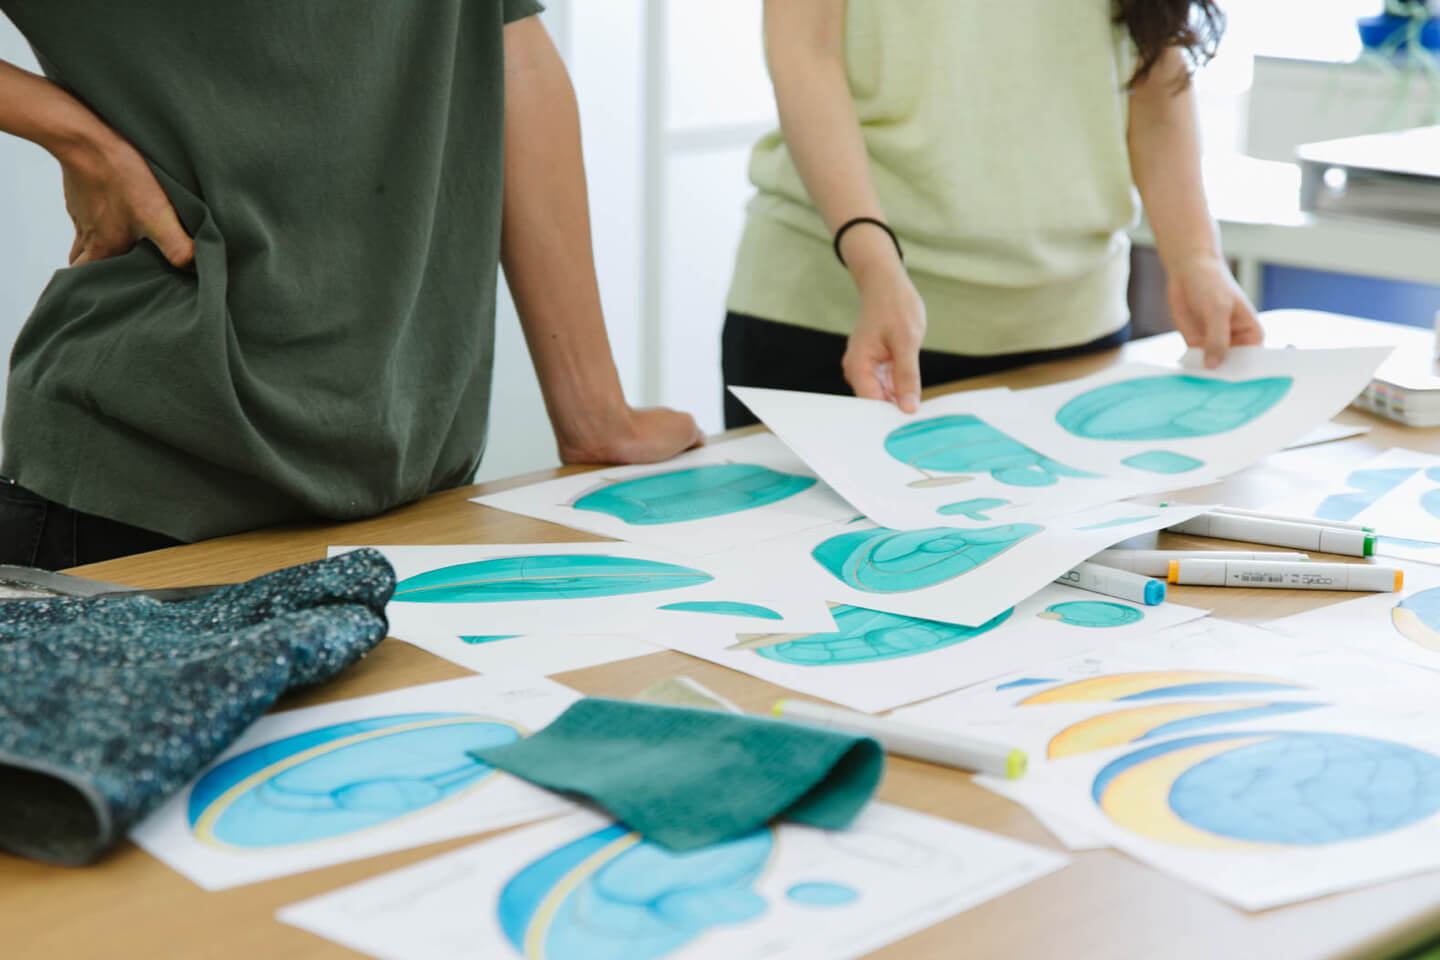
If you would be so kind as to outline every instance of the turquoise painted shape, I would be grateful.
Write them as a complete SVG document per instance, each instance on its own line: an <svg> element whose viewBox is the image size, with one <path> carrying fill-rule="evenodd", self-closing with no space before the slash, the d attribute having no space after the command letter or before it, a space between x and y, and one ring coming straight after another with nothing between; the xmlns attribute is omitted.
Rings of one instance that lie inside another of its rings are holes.
<svg viewBox="0 0 1440 960"><path fill-rule="evenodd" d="M1234 382L1184 375L1165 375L1120 381L1088 391L1067 402L1055 415L1060 427L1079 437L1112 441L1143 441L1179 439L1211 436L1241 427L1269 410L1284 397L1294 383L1292 377L1274 377Z"/></svg>
<svg viewBox="0 0 1440 960"><path fill-rule="evenodd" d="M1077 528L1078 531L1085 531L1117 527L1152 519L1157 515L1141 515L1117 518Z"/></svg>
<svg viewBox="0 0 1440 960"><path fill-rule="evenodd" d="M1345 483L1351 490L1326 497L1315 511L1316 518L1348 521L1370 506L1418 472L1420 467L1404 468L1367 469L1354 471L1347 476Z"/></svg>
<svg viewBox="0 0 1440 960"><path fill-rule="evenodd" d="M1122 463L1133 468L1161 474L1177 474L1187 472L1203 466L1205 462L1196 458L1170 451L1155 450L1136 454L1123 459Z"/></svg>
<svg viewBox="0 0 1440 960"><path fill-rule="evenodd" d="M748 464L720 464L675 471L619 482L583 496L573 504L575 509L608 514L630 525L656 525L696 520L730 514L771 504L790 497L815 485L816 479L780 472L764 466Z"/></svg>
<svg viewBox="0 0 1440 960"><path fill-rule="evenodd" d="M989 473L995 480L1008 485L1030 487L1054 485L1061 476L1091 478L1099 476L1072 468L1046 457L987 424L974 415L961 414L936 417L907 424L891 432L885 439L884 448L895 459L922 470L950 473Z"/></svg>
<svg viewBox="0 0 1440 960"><path fill-rule="evenodd" d="M478 645L506 639L515 638L521 635L480 635L478 636L464 636L460 637L461 641L467 644Z"/></svg>
<svg viewBox="0 0 1440 960"><path fill-rule="evenodd" d="M960 515L976 521L985 522L990 519L985 514L989 511L1011 503L1008 499L994 498L975 498L944 505L937 509L937 513L944 515Z"/></svg>
<svg viewBox="0 0 1440 960"><path fill-rule="evenodd" d="M754 652L767 659L800 666L830 666L872 662L913 656L949 647L990 631L1008 619L1014 608L1005 611L978 627L965 626L904 616L848 605L841 605L831 609L838 628L836 632L813 634L763 647L754 648Z"/></svg>
<svg viewBox="0 0 1440 960"><path fill-rule="evenodd" d="M187 816L192 829L201 839L241 848L261 849L315 842L374 827L445 800L473 786L494 769L468 753L518 740L520 734L513 726L459 713L414 713L351 721L302 733L256 747L219 764L200 778L188 797Z"/></svg>
<svg viewBox="0 0 1440 960"><path fill-rule="evenodd" d="M562 599L585 599L677 589L707 583L714 578L701 571L669 563L617 556L556 554L500 558L450 566L409 577L397 584L394 602L449 603L472 603Z"/></svg>
<svg viewBox="0 0 1440 960"><path fill-rule="evenodd" d="M995 687L996 691L1057 682L1058 678L1021 678L1000 684Z"/></svg>
<svg viewBox="0 0 1440 960"><path fill-rule="evenodd" d="M853 888L842 884L827 882L805 882L794 885L787 890L786 897L793 902L809 906L842 906L855 902L859 897L859 893Z"/></svg>
<svg viewBox="0 0 1440 960"><path fill-rule="evenodd" d="M840 534L821 543L812 552L813 558L832 575L848 586L865 592L891 593L922 589L950 580L980 566L1044 528L1035 524L1023 523L967 530L945 527L905 531L882 528Z"/></svg>
<svg viewBox="0 0 1440 960"><path fill-rule="evenodd" d="M1055 604L1046 608L1045 613L1054 615L1060 622L1073 626L1089 628L1104 628L1124 626L1143 620L1143 612L1134 607L1106 601L1072 601Z"/></svg>
<svg viewBox="0 0 1440 960"><path fill-rule="evenodd" d="M754 604L729 601L692 601L663 605L658 609L670 611L692 612L779 620L784 619L781 614L769 608Z"/></svg>

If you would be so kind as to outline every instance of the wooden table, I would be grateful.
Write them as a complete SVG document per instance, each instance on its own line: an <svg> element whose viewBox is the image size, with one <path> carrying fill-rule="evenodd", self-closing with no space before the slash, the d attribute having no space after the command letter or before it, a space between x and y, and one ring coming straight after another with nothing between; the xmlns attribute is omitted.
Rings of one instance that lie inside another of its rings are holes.
<svg viewBox="0 0 1440 960"><path fill-rule="evenodd" d="M1251 915L1109 849L1074 855L1071 866L875 953L882 958L1050 958L1116 960L1360 957L1394 953L1440 933L1440 871ZM208 894L129 843L94 866L77 869L42 865L0 854L0 957L218 957L319 958L354 956L348 950L274 920L276 908L476 841L472 836L220 892ZM468 497L569 472L563 469L444 493L378 518L334 527L258 532L83 568L84 575L142 586L183 585L247 579L280 567L320 558L328 544L435 544L598 539L565 528L469 504ZM1345 411L1339 420L1374 425L1369 436L1276 454L1249 471L1189 495L1257 507L1313 477L1324 476L1396 445L1440 452L1437 431L1409 430L1356 411ZM891 761L879 795L883 800L1053 848L1049 834L1021 807L971 784L967 774L899 759ZM776 686L702 661L666 652L564 674L556 679L588 694L628 697L670 674L691 676L749 710L762 711L781 693ZM387 639L368 658L322 689L285 700L280 706L292 708L467 675L465 670L403 643ZM1349 599L1345 594L1179 588L1171 595L1179 602L1213 608L1217 616L1248 620L1266 619ZM1176 355L1179 343L1170 334L1112 352L965 383L966 388L1039 385L1083 375L1130 356ZM1311 320L1278 338L1321 345L1332 336L1368 329L1335 319L1330 329ZM1407 349L1428 349L1429 335L1374 324L1374 336L1405 340ZM1187 538L1162 534L1161 547L1184 546Z"/></svg>

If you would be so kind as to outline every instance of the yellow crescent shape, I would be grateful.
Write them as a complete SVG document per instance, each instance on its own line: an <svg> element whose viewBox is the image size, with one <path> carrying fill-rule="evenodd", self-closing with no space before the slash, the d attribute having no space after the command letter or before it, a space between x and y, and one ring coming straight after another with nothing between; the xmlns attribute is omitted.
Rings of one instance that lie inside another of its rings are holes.
<svg viewBox="0 0 1440 960"><path fill-rule="evenodd" d="M1408 639L1428 649L1440 651L1440 633L1429 626L1411 609L1398 606L1392 610L1392 620L1397 630Z"/></svg>
<svg viewBox="0 0 1440 960"><path fill-rule="evenodd" d="M1147 671L1097 676L1065 684L1036 693L1020 702L1020 706L1074 702L1118 700L1128 696L1180 685L1209 682L1239 682L1286 683L1286 681L1268 675L1197 670L1172 670L1168 671Z"/></svg>
<svg viewBox="0 0 1440 960"><path fill-rule="evenodd" d="M1263 706L1265 701L1229 701L1186 702L1149 705L1098 715L1076 723L1056 734L1049 742L1047 755L1050 760L1134 742L1165 724L1187 718Z"/></svg>
<svg viewBox="0 0 1440 960"><path fill-rule="evenodd" d="M597 851L576 866L551 889L535 912L525 933L524 955L527 960L545 960L545 943L549 927L560 907L571 892L608 862L642 841L641 835L632 832L621 837Z"/></svg>

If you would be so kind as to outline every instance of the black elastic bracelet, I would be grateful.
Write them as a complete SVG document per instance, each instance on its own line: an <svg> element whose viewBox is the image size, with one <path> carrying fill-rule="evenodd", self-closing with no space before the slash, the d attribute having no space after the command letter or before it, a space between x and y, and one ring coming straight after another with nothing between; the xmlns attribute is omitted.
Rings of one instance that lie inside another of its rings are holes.
<svg viewBox="0 0 1440 960"><path fill-rule="evenodd" d="M865 216L851 218L839 228L834 235L833 248L836 256L842 265L848 267L841 252L841 239L850 228L860 224L872 224L884 230L890 237L902 262L904 262L904 253L897 236L888 224L876 218Z"/></svg>

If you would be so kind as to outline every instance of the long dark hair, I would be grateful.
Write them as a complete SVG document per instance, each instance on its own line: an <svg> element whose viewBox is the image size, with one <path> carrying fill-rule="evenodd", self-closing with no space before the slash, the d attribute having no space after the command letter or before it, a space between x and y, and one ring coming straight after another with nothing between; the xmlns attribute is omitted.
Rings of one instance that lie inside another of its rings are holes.
<svg viewBox="0 0 1440 960"><path fill-rule="evenodd" d="M1132 89L1147 78L1165 52L1172 47L1182 47L1191 68L1202 65L1213 58L1225 26L1225 18L1214 0L1117 0L1116 20L1127 27L1137 47L1139 58L1138 65L1129 83ZM1179 82L1181 90L1188 82L1188 75Z"/></svg>

